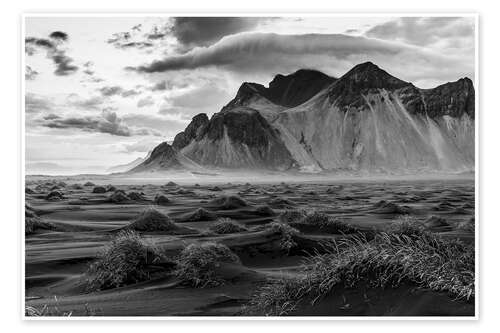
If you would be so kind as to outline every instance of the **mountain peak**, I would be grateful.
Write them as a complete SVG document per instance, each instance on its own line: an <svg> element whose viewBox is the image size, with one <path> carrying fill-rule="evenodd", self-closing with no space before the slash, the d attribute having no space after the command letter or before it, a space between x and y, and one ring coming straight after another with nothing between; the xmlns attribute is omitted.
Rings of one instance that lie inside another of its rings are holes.
<svg viewBox="0 0 500 333"><path fill-rule="evenodd" d="M342 107L358 107L365 104L365 100L361 96L372 89L385 89L390 91L402 88L411 85L411 83L398 79L371 62L365 62L355 66L340 78L330 89L329 94L331 101Z"/></svg>
<svg viewBox="0 0 500 333"><path fill-rule="evenodd" d="M225 109L238 106L247 106L249 102L256 96L265 98L277 105L288 107L294 107L303 103L308 100L322 90L335 81L336 79L316 70L308 69L300 69L295 72L287 75L277 74L269 84L267 88L260 84L248 82L244 82L240 87L235 98L225 107Z"/></svg>
<svg viewBox="0 0 500 333"><path fill-rule="evenodd" d="M278 89L282 86L287 84L291 81L308 81L312 82L317 81L322 81L333 82L335 79L319 71L311 69L299 69L293 73L286 75L281 74L277 74L269 84L269 89L278 88Z"/></svg>
<svg viewBox="0 0 500 333"><path fill-rule="evenodd" d="M355 66L343 76L339 80L348 81L352 84L356 84L361 88L367 89L372 88L377 88L396 89L410 84L391 75L372 62L365 62Z"/></svg>

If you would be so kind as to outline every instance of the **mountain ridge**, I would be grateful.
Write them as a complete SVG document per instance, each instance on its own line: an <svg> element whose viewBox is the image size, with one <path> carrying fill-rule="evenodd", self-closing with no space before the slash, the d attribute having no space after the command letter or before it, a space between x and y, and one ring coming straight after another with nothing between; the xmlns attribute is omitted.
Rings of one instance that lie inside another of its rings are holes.
<svg viewBox="0 0 500 333"><path fill-rule="evenodd" d="M392 75L371 62L366 62L355 66L337 79L315 70L300 70L288 75L277 74L267 87L256 83L244 82L233 99L217 113L210 118L205 114L197 114L183 132L177 134L171 148L175 154L169 151L157 156L165 169L186 167L165 163L170 158L177 159L180 155L203 167L225 169L251 168L270 170L295 170L310 172L344 170L376 172L443 170L458 171L473 169L474 161L474 89L472 80L465 78L443 84L431 89L421 89ZM149 169L145 166L138 169Z"/></svg>

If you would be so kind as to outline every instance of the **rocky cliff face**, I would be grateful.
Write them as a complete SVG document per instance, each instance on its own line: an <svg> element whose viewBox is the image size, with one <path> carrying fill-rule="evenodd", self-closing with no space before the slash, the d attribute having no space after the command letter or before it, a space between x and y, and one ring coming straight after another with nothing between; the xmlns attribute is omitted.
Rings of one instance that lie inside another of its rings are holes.
<svg viewBox="0 0 500 333"><path fill-rule="evenodd" d="M230 168L251 168L280 169L284 170L293 167L294 161L280 138L279 132L269 124L259 112L254 109L243 107L236 108L215 114L197 139L191 140L193 141L181 150L184 155L203 165L215 167Z"/></svg>
<svg viewBox="0 0 500 333"><path fill-rule="evenodd" d="M209 123L209 119L207 115L203 113L201 113L192 118L191 123L186 127L185 131L181 132L176 135L172 144L173 148L180 150L189 144L192 140L200 137L208 123Z"/></svg>
<svg viewBox="0 0 500 333"><path fill-rule="evenodd" d="M372 63L365 63L357 66L343 76L322 95L298 107L286 110L280 114L274 125L286 134L285 144L294 157L305 170L362 170L378 172L424 172L438 170L461 171L470 170L474 165L474 115L473 90L468 79L446 84L433 89L423 90L417 88L410 83L395 78Z"/></svg>
<svg viewBox="0 0 500 333"><path fill-rule="evenodd" d="M200 165L219 168L241 168L287 170L295 169L307 172L347 170L373 172L396 172L461 171L472 170L474 166L474 90L472 81L466 78L444 84L433 89L419 89L412 84L396 78L369 61L356 66L340 78L335 79L316 71L301 70L287 76L277 75L267 88L256 83L244 83L233 100L210 119L204 114L196 116L186 129L175 137L171 153L162 153L163 164L149 157L162 167L177 168L176 162L166 163L165 159L182 156Z"/></svg>

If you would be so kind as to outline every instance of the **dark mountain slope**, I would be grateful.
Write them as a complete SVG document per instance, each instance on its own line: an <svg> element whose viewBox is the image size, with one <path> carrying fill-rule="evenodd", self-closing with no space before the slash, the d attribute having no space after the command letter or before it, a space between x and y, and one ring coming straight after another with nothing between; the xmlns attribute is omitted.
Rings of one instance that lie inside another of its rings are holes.
<svg viewBox="0 0 500 333"><path fill-rule="evenodd" d="M329 85L333 83L336 79L318 71L312 70L302 69L288 75L277 74L269 84L268 88L260 84L246 82L242 84L236 96L225 108L232 108L236 106L247 106L248 101L256 95L264 97L276 105L287 107L295 107L305 102Z"/></svg>

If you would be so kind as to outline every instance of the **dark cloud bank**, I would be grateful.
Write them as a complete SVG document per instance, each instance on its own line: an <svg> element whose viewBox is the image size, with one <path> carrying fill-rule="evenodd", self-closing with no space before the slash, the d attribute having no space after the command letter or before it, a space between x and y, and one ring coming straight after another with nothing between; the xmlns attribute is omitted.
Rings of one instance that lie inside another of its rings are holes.
<svg viewBox="0 0 500 333"><path fill-rule="evenodd" d="M173 23L171 30L172 33L180 43L186 46L208 46L218 41L225 36L254 29L260 22L271 18L243 17L177 17L172 19Z"/></svg>
<svg viewBox="0 0 500 333"><path fill-rule="evenodd" d="M473 72L473 63L454 54L441 54L422 47L361 36L352 36L340 34L320 34L282 35L271 33L244 33L226 37L211 46L196 48L184 54L168 56L144 65L126 68L141 73L157 73L180 70L190 70L199 68L214 67L224 68L233 72L248 73L256 72L272 74L291 72L301 68L312 68L324 71L331 75L340 75L356 64L366 61L373 61L407 80L413 81L422 79L435 78L442 80L455 80L462 76L470 76Z"/></svg>

